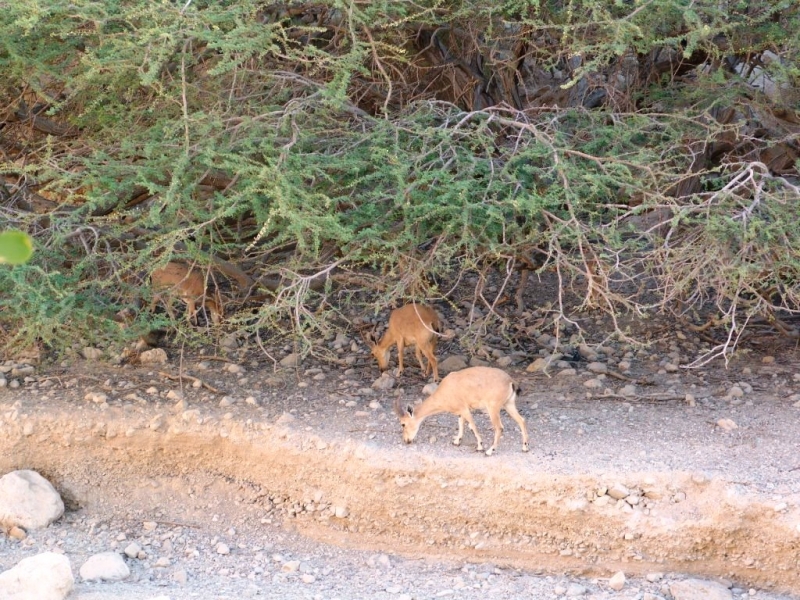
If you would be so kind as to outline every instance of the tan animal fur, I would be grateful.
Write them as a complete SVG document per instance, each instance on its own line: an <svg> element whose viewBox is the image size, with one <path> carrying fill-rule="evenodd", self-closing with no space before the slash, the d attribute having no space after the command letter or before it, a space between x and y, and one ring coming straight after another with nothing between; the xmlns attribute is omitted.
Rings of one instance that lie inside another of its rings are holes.
<svg viewBox="0 0 800 600"><path fill-rule="evenodd" d="M472 367L448 374L433 394L420 404L413 408L408 406L405 413L401 408L399 399L395 400L394 408L403 429L403 438L406 443L410 443L414 440L423 421L430 416L446 412L459 416L458 434L453 438L453 444L460 445L466 421L476 438L478 452L483 450L482 440L471 415L471 410L482 409L488 413L494 429L494 442L485 454L490 457L494 452L504 429L500 417L500 410L504 409L519 425L522 435L522 452L528 452L528 435L524 418L519 413L515 405L519 387L505 371L490 367Z"/></svg>
<svg viewBox="0 0 800 600"><path fill-rule="evenodd" d="M382 372L387 369L392 345L396 345L398 353L398 375L404 371L403 356L405 346L415 346L415 355L425 377L432 368L434 381L438 381L438 363L435 354L440 323L437 313L430 307L419 304L409 304L395 310L390 314L387 331L379 342L374 331L366 338ZM428 359L428 364L424 365L422 355Z"/></svg>
<svg viewBox="0 0 800 600"><path fill-rule="evenodd" d="M169 315L174 318L171 305L173 297L179 297L187 306L186 318L191 324L196 316L198 300L207 308L214 324L218 325L223 315L221 304L217 293L217 299L210 297L207 293L205 280L201 272L185 264L177 262L169 262L164 267L154 270L151 276L154 293L150 308L151 313L159 301L163 301Z"/></svg>

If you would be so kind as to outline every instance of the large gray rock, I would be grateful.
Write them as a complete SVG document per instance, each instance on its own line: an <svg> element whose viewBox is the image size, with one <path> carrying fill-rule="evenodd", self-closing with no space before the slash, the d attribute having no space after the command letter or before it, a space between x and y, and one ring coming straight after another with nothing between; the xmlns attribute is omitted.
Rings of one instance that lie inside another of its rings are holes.
<svg viewBox="0 0 800 600"><path fill-rule="evenodd" d="M690 579L670 584L670 592L675 600L732 600L732 594L730 590L718 582Z"/></svg>
<svg viewBox="0 0 800 600"><path fill-rule="evenodd" d="M121 555L115 552L103 552L91 556L80 568L80 574L83 580L88 581L119 581L127 578L130 574L130 570Z"/></svg>
<svg viewBox="0 0 800 600"><path fill-rule="evenodd" d="M0 478L0 524L10 527L17 526L27 530L32 530L46 527L54 521L62 516L64 511L64 504L59 494L49 482L35 471L29 470L17 470L9 473Z"/></svg>
<svg viewBox="0 0 800 600"><path fill-rule="evenodd" d="M22 560L12 568L0 574L0 600L63 600L73 588L74 580L69 561L64 555L50 552L45 552Z"/></svg>
<svg viewBox="0 0 800 600"><path fill-rule="evenodd" d="M438 369L440 373L447 373L464 369L468 366L464 357L459 355L454 355L446 358L438 363Z"/></svg>

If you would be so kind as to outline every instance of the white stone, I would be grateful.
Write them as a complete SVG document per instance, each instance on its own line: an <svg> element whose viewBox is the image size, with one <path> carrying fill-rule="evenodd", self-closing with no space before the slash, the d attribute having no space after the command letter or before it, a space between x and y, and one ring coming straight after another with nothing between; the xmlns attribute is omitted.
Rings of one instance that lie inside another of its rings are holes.
<svg viewBox="0 0 800 600"><path fill-rule="evenodd" d="M612 576L609 580L608 585L612 590L619 591L624 587L626 582L626 578L623 572L619 571Z"/></svg>
<svg viewBox="0 0 800 600"><path fill-rule="evenodd" d="M132 542L124 548L124 553L130 558L138 558L142 550L141 546L137 542Z"/></svg>
<svg viewBox="0 0 800 600"><path fill-rule="evenodd" d="M166 364L168 360L166 352L161 348L156 348L139 353L139 359L141 364L152 364L156 365L161 364Z"/></svg>
<svg viewBox="0 0 800 600"><path fill-rule="evenodd" d="M737 386L739 385L735 385L730 388L730 389L728 393L728 396L737 398L742 397L744 396L744 392L741 387Z"/></svg>
<svg viewBox="0 0 800 600"><path fill-rule="evenodd" d="M281 571L287 573L294 572L298 570L300 566L300 561L295 560L293 561L287 561L281 566Z"/></svg>
<svg viewBox="0 0 800 600"><path fill-rule="evenodd" d="M45 552L22 560L12 568L0 574L0 599L5 600L63 600L73 588L74 580L69 561L64 555L50 552Z"/></svg>
<svg viewBox="0 0 800 600"><path fill-rule="evenodd" d="M438 389L438 384L436 383L428 383L423 387L422 392L423 395L428 396L430 395Z"/></svg>
<svg viewBox="0 0 800 600"><path fill-rule="evenodd" d="M228 545L224 543L221 542L216 545L215 549L216 553L222 555L226 555L230 553L230 549Z"/></svg>
<svg viewBox="0 0 800 600"><path fill-rule="evenodd" d="M85 359L90 360L97 360L102 357L103 351L100 349L92 347L85 347L81 352Z"/></svg>
<svg viewBox="0 0 800 600"><path fill-rule="evenodd" d="M171 579L175 582L179 584L184 585L188 582L188 572L184 569L176 569L172 574Z"/></svg>
<svg viewBox="0 0 800 600"><path fill-rule="evenodd" d="M732 592L720 583L693 579L689 579L670 584L669 590L675 600L732 600Z"/></svg>
<svg viewBox="0 0 800 600"><path fill-rule="evenodd" d="M99 404L107 403L108 397L105 393L99 392L89 392L84 396L84 400L90 401Z"/></svg>
<svg viewBox="0 0 800 600"><path fill-rule="evenodd" d="M29 470L12 471L0 478L0 523L8 527L17 526L28 531L45 527L63 515L64 505L60 496L49 482L35 471Z"/></svg>
<svg viewBox="0 0 800 600"><path fill-rule="evenodd" d="M388 373L383 373L379 378L374 381L371 387L376 390L381 391L386 391L391 389L396 385L396 380Z"/></svg>
<svg viewBox="0 0 800 600"><path fill-rule="evenodd" d="M610 487L607 493L609 496L617 500L623 499L627 497L631 493L629 489L625 486L619 483L615 483L614 485Z"/></svg>
<svg viewBox="0 0 800 600"><path fill-rule="evenodd" d="M130 574L130 570L121 555L115 552L105 552L91 555L88 560L82 565L79 572L83 580L88 581L119 581L127 578Z"/></svg>
<svg viewBox="0 0 800 600"><path fill-rule="evenodd" d="M575 583L571 583L566 589L565 594L568 597L577 597L585 595L587 592L587 588L579 584Z"/></svg>
<svg viewBox="0 0 800 600"><path fill-rule="evenodd" d="M275 420L275 425L286 425L295 421L295 417L290 413L284 412Z"/></svg>
<svg viewBox="0 0 800 600"><path fill-rule="evenodd" d="M168 391L166 397L171 400L183 400L184 396L182 391L173 389Z"/></svg>

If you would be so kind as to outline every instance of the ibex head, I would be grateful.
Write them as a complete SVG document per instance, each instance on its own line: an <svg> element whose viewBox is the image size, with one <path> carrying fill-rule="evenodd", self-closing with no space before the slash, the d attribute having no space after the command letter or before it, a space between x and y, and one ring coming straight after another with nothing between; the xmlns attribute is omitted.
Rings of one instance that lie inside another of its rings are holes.
<svg viewBox="0 0 800 600"><path fill-rule="evenodd" d="M398 416L402 429L403 439L405 443L412 443L418 432L421 422L421 420L415 418L413 410L411 406L406 406L405 410L403 410L400 398L396 398L394 402L394 413Z"/></svg>
<svg viewBox="0 0 800 600"><path fill-rule="evenodd" d="M372 354L377 361L381 371L386 371L389 365L390 351L390 344L382 344L377 335L377 331L373 329L365 338L370 348Z"/></svg>

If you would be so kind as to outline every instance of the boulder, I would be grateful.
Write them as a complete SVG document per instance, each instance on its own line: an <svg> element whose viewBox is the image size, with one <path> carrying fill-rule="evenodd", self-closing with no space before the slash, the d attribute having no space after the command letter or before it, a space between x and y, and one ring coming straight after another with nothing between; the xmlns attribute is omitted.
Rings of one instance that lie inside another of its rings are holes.
<svg viewBox="0 0 800 600"><path fill-rule="evenodd" d="M0 574L0 600L63 600L73 588L74 580L69 561L64 555L51 552L45 552L22 560L12 568Z"/></svg>
<svg viewBox="0 0 800 600"><path fill-rule="evenodd" d="M8 528L15 526L20 527L28 531L46 527L63 515L64 511L64 504L59 494L47 480L36 472L31 470L17 470L9 473L0 478L0 523Z"/></svg>

